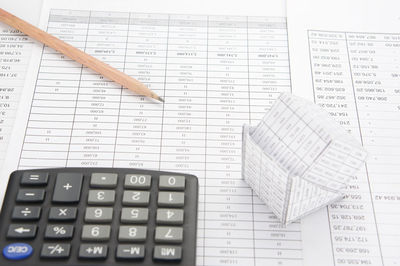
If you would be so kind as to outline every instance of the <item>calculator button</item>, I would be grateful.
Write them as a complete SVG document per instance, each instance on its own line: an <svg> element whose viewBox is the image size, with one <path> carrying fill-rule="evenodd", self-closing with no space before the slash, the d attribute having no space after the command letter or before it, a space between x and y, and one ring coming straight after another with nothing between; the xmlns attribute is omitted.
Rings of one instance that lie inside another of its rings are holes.
<svg viewBox="0 0 400 266"><path fill-rule="evenodd" d="M158 195L158 206L165 207L183 207L184 205L184 192L159 192Z"/></svg>
<svg viewBox="0 0 400 266"><path fill-rule="evenodd" d="M81 244L79 250L79 258L82 259L105 259L107 258L108 248L106 245L90 244Z"/></svg>
<svg viewBox="0 0 400 266"><path fill-rule="evenodd" d="M164 260L168 261L173 260L181 260L182 256L182 248L179 246L155 246L154 249L153 258L156 260Z"/></svg>
<svg viewBox="0 0 400 266"><path fill-rule="evenodd" d="M88 204L97 205L113 205L115 201L115 191L113 190L89 190L88 200Z"/></svg>
<svg viewBox="0 0 400 266"><path fill-rule="evenodd" d="M151 176L149 175L131 174L127 174L125 177L124 188L137 189L149 189L151 186Z"/></svg>
<svg viewBox="0 0 400 266"><path fill-rule="evenodd" d="M8 245L3 248L3 255L6 259L11 260L21 260L25 259L29 257L33 254L33 249L29 244L23 243L13 243Z"/></svg>
<svg viewBox="0 0 400 266"><path fill-rule="evenodd" d="M47 225L45 233L45 238L48 239L71 239L73 236L74 228L72 225L68 225L59 224L55 225Z"/></svg>
<svg viewBox="0 0 400 266"><path fill-rule="evenodd" d="M43 244L40 256L41 258L56 259L65 259L69 257L70 253L70 244L52 243L47 243Z"/></svg>
<svg viewBox="0 0 400 266"><path fill-rule="evenodd" d="M112 222L113 212L113 208L107 207L101 207L103 208L97 207L88 207L87 209L86 207L85 218L85 222L108 223L107 222Z"/></svg>
<svg viewBox="0 0 400 266"><path fill-rule="evenodd" d="M81 235L82 240L88 240L105 241L109 239L110 237L111 227L108 225L83 225L82 232L82 237Z"/></svg>
<svg viewBox="0 0 400 266"><path fill-rule="evenodd" d="M77 216L77 208L75 207L51 207L49 213L49 220L56 221L68 221L75 220Z"/></svg>
<svg viewBox="0 0 400 266"><path fill-rule="evenodd" d="M124 205L143 206L147 206L149 203L150 197L150 193L147 191L124 191L123 196L123 203Z"/></svg>
<svg viewBox="0 0 400 266"><path fill-rule="evenodd" d="M145 226L120 226L119 231L118 240L124 242L130 242L143 241L146 239L147 235L147 227Z"/></svg>
<svg viewBox="0 0 400 266"><path fill-rule="evenodd" d="M127 260L131 259L132 260L140 259L144 259L145 253L145 247L142 245L118 245L116 255L116 259Z"/></svg>
<svg viewBox="0 0 400 266"><path fill-rule="evenodd" d="M159 189L162 190L181 190L181 191L185 189L185 176L165 175L161 175L159 178Z"/></svg>
<svg viewBox="0 0 400 266"><path fill-rule="evenodd" d="M171 227L157 226L155 232L155 242L160 243L182 243L183 239L183 228L179 227Z"/></svg>
<svg viewBox="0 0 400 266"><path fill-rule="evenodd" d="M40 207L24 206L17 206L13 208L12 219L15 220L38 220L40 217L41 213L41 209Z"/></svg>
<svg viewBox="0 0 400 266"><path fill-rule="evenodd" d="M7 238L20 238L31 239L35 237L36 235L37 230L37 226L36 225L28 224L11 224L8 229L7 236Z"/></svg>
<svg viewBox="0 0 400 266"><path fill-rule="evenodd" d="M16 201L19 202L43 202L45 197L45 190L43 189L19 189L17 194L17 198Z"/></svg>
<svg viewBox="0 0 400 266"><path fill-rule="evenodd" d="M91 187L108 188L115 188L117 185L118 178L118 174L114 173L93 173L91 176L90 185Z"/></svg>
<svg viewBox="0 0 400 266"><path fill-rule="evenodd" d="M59 173L56 178L55 189L54 187L53 197L52 201L58 203L75 203L79 202L80 198L81 190L83 179L83 175L80 173Z"/></svg>
<svg viewBox="0 0 400 266"><path fill-rule="evenodd" d="M48 173L44 172L24 172L21 179L20 183L21 185L38 186L43 186L47 185L48 179Z"/></svg>
<svg viewBox="0 0 400 266"><path fill-rule="evenodd" d="M148 221L149 217L149 212L147 208L122 208L121 215L121 222L124 223L145 223Z"/></svg>
<svg viewBox="0 0 400 266"><path fill-rule="evenodd" d="M157 224L165 224L178 225L182 225L184 220L184 210L180 209L157 209L156 220Z"/></svg>

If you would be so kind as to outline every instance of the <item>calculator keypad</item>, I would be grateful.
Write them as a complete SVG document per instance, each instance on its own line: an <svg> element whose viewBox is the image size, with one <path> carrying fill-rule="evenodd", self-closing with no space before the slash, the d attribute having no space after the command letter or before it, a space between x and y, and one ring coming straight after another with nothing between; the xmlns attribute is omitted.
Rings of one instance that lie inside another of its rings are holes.
<svg viewBox="0 0 400 266"><path fill-rule="evenodd" d="M156 265L160 262L177 263L181 265L195 265L196 226L198 185L195 176L135 169L99 168L62 168L60 169L50 169L17 171L12 174L7 191L2 210L0 225L0 243L4 255L0 257L0 265L15 257L21 260L21 265L33 264L54 265L54 261L59 261L66 265L86 265L90 260L107 261L107 265L120 265L130 260L137 265ZM8 254L17 250L25 250L23 255Z"/></svg>

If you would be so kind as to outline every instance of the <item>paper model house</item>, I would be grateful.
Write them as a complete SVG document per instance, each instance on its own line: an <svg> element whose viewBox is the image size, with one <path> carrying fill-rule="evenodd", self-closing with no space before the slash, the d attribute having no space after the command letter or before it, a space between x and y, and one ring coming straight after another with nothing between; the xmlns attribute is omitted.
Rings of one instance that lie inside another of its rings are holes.
<svg viewBox="0 0 400 266"><path fill-rule="evenodd" d="M281 94L277 100L258 125L254 127L243 125L242 164L242 176L255 192L284 224L290 223L303 216L342 198L345 194L345 190L350 180L364 163L366 156L366 152L358 141L332 119L327 112L316 105L301 98L287 94Z"/></svg>

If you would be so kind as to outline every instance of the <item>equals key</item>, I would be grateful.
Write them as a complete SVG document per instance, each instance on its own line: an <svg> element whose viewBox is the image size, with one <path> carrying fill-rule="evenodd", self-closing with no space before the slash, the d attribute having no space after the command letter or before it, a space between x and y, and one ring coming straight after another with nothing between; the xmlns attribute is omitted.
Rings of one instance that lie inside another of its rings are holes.
<svg viewBox="0 0 400 266"><path fill-rule="evenodd" d="M44 172L24 172L22 177L21 178L20 184L24 186L46 186L48 182L48 173Z"/></svg>

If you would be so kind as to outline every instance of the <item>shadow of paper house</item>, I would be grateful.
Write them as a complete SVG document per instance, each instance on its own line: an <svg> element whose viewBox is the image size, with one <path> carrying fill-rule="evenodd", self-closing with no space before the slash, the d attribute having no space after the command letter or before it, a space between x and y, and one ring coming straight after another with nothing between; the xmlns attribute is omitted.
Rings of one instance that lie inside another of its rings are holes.
<svg viewBox="0 0 400 266"><path fill-rule="evenodd" d="M343 198L347 185L364 163L367 154L357 140L341 127L324 111L319 107L303 99L287 94L281 94L272 107L257 126L251 127L247 125L243 125L242 160L242 175L244 179L259 197L274 213L283 224L288 224L331 203Z"/></svg>

